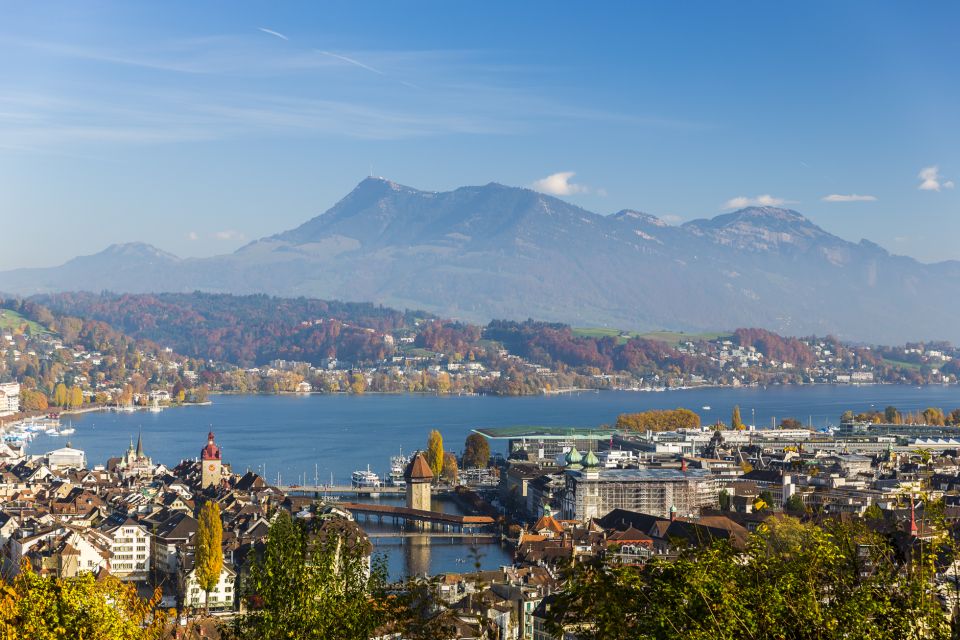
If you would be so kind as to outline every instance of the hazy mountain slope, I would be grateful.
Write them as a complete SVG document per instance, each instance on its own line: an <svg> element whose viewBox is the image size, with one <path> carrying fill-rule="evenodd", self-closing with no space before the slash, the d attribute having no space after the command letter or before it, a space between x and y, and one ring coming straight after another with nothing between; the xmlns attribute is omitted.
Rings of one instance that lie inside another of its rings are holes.
<svg viewBox="0 0 960 640"><path fill-rule="evenodd" d="M252 292L378 302L397 307L423 308L444 315L479 321L495 318L532 318L637 329L666 327L687 330L758 326L789 334L833 333L845 338L889 342L928 338L960 339L960 329L953 319L960 310L960 265L954 262L927 265L891 254L869 242L851 243L827 232L794 211L768 207L750 208L673 227L651 215L627 209L605 217L534 191L492 184L439 193L416 190L381 179L368 178L326 212L295 228L254 242L231 254L205 259L182 260L143 244L119 245L50 269L25 269L0 273L0 290L26 294L68 290Z"/></svg>

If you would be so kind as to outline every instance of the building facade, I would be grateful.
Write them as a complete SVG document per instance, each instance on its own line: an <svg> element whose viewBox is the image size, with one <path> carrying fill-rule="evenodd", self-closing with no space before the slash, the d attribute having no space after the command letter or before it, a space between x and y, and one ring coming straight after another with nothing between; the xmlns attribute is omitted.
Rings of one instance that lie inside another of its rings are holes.
<svg viewBox="0 0 960 640"><path fill-rule="evenodd" d="M588 468L565 471L566 484L562 502L564 518L581 521L602 517L614 509L619 508L667 518L673 513L681 515L699 514L701 508L715 505L718 498L717 478L708 471L701 469L605 469Z"/></svg>
<svg viewBox="0 0 960 640"><path fill-rule="evenodd" d="M205 488L219 485L222 478L222 453L215 441L214 433L212 431L208 433L208 442L201 452L202 473L201 474L201 488Z"/></svg>

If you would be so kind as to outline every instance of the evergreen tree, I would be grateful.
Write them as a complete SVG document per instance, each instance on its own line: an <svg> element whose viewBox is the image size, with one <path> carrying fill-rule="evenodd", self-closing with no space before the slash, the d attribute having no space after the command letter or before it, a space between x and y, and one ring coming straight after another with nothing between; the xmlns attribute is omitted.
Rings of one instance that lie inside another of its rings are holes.
<svg viewBox="0 0 960 640"><path fill-rule="evenodd" d="M223 566L222 539L222 524L219 505L212 500L208 500L203 506L199 515L198 528L195 539L195 563L196 577L201 588L205 593L205 611L209 614L209 594L218 584Z"/></svg>
<svg viewBox="0 0 960 640"><path fill-rule="evenodd" d="M438 430L433 430L429 433L426 455L427 461L435 478L439 478L442 472L444 459L443 441L442 436Z"/></svg>

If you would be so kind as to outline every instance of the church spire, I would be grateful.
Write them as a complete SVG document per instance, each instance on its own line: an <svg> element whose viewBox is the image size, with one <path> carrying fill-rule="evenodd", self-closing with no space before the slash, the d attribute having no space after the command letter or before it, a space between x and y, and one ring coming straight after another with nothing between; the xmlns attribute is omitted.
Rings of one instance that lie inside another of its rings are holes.
<svg viewBox="0 0 960 640"><path fill-rule="evenodd" d="M136 456L139 458L143 457L142 434L142 429L138 434L136 449Z"/></svg>

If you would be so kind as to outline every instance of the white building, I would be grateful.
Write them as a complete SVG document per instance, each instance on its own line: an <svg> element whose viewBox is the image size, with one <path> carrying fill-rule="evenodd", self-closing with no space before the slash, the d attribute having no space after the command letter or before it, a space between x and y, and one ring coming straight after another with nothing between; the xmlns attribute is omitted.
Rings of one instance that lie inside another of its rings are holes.
<svg viewBox="0 0 960 640"><path fill-rule="evenodd" d="M20 386L18 382L0 384L0 416L11 415L20 412Z"/></svg>
<svg viewBox="0 0 960 640"><path fill-rule="evenodd" d="M235 592L236 572L224 563L217 586L209 594L209 609L214 610L226 610L233 609L235 600ZM203 608L207 602L207 595L200 587L196 577L196 570L192 565L192 558L189 558L190 568L181 572L180 577L181 608L186 609L192 608L199 609Z"/></svg>
<svg viewBox="0 0 960 640"><path fill-rule="evenodd" d="M47 465L51 470L64 469L86 469L86 461L85 452L79 449L73 448L69 442L67 446L47 453Z"/></svg>
<svg viewBox="0 0 960 640"><path fill-rule="evenodd" d="M146 580L151 566L151 535L146 527L131 518L121 519L112 517L101 525L100 529L109 539L111 552L110 573L123 580L138 581Z"/></svg>

